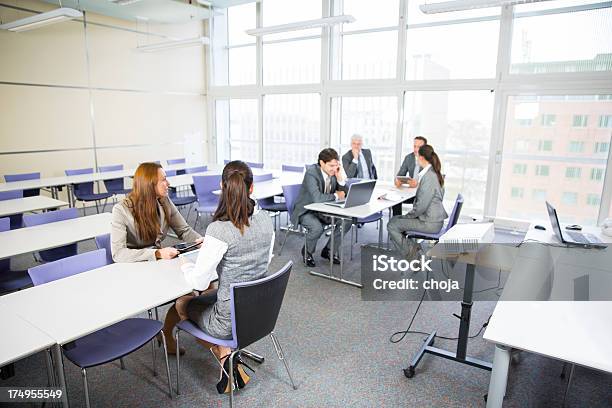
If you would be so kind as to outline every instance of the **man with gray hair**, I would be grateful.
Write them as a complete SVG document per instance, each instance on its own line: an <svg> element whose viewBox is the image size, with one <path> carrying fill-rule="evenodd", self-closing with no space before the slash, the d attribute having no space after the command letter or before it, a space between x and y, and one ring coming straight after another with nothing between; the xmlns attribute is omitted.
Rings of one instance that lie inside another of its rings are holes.
<svg viewBox="0 0 612 408"><path fill-rule="evenodd" d="M351 138L351 149L343 155L342 160L343 167L345 170L348 178L377 179L376 169L373 163L371 150L362 148L363 142L362 136L358 134L354 134Z"/></svg>

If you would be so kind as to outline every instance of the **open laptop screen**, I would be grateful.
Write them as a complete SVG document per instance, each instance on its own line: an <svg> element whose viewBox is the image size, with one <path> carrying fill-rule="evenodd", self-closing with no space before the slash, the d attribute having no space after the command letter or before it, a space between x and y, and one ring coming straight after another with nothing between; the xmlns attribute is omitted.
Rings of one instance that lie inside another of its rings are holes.
<svg viewBox="0 0 612 408"><path fill-rule="evenodd" d="M561 243L565 242L562 235L561 229L555 208L548 202L546 202L547 209L552 227L553 230L555 234Z"/></svg>

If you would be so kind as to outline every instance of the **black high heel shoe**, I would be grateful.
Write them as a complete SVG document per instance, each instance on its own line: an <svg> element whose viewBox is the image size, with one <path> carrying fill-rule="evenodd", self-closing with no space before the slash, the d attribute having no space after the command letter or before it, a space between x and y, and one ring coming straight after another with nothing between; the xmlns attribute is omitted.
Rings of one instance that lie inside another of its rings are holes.
<svg viewBox="0 0 612 408"><path fill-rule="evenodd" d="M242 360L240 354L238 352L234 357L233 370L234 389L243 389L250 380L250 376L246 372L242 366L247 367L251 372L255 372L251 367ZM219 394L229 393L230 389L229 378L227 374L229 371L229 359L224 357L223 369L221 374L221 378L216 387Z"/></svg>
<svg viewBox="0 0 612 408"><path fill-rule="evenodd" d="M216 385L217 390L219 394L229 393L230 391L229 377L228 377L227 373L229 373L229 355L228 355L220 359L226 358L223 363L223 368L221 372L221 377L219 381ZM233 380L236 381L235 375Z"/></svg>

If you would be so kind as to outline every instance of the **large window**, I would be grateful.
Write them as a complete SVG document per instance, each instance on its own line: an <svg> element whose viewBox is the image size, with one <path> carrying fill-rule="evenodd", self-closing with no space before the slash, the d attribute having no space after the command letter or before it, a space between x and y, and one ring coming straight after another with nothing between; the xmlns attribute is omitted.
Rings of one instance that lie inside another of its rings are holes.
<svg viewBox="0 0 612 408"><path fill-rule="evenodd" d="M536 200L535 197L544 197L557 207L560 219L564 222L575 222L585 224L592 224L596 222L599 211L599 203L592 197L600 197L604 187L603 180L606 169L607 156L590 154L593 150L585 148L588 142L591 147L610 142L610 134L592 122L579 121L583 129L575 130L576 117L573 112L580 111L582 117L601 115L612 111L612 100L591 95L541 95L535 97L512 96L508 100L499 193L497 208L497 215L525 219L540 219L546 217L544 200ZM521 177L521 186L531 190L540 192L530 200L523 200L519 206L508 201L508 192L516 183L515 166L526 162L535 164L535 175L552 177ZM543 126L529 129L516 125L516 115L523 116L541 117ZM534 141L537 147L526 152L518 152L513 148L515 140L526 138ZM555 131L552 137L547 125L553 116L555 120ZM586 139L577 141L573 139L577 134L581 135L586 131ZM588 201L590 205L583 205Z"/></svg>
<svg viewBox="0 0 612 408"><path fill-rule="evenodd" d="M557 8L562 2L556 1L517 6L513 29L510 72L514 74L535 74L585 72L592 71L612 71L612 8L599 8L581 11L571 11L567 8L558 8L559 13L551 14L535 15L528 13L534 10ZM596 1L579 1L571 3L589 4Z"/></svg>
<svg viewBox="0 0 612 408"><path fill-rule="evenodd" d="M340 140L340 147L339 154L342 155L350 150L351 138L354 134L362 135L364 142L363 147L371 150L379 179L391 181L397 170L394 166L395 149L397 129L397 97L342 97L332 99L332 125L334 140ZM340 137L336 138L339 130Z"/></svg>
<svg viewBox="0 0 612 408"><path fill-rule="evenodd" d="M226 160L235 160L258 161L258 150L257 129L258 127L257 100L251 99L232 99L230 100L216 100L216 109L217 149L219 159Z"/></svg>
<svg viewBox="0 0 612 408"><path fill-rule="evenodd" d="M489 91L430 91L428 92L409 92L405 93L404 116L404 140L402 146L402 155L412 152L412 142L414 137L420 135L425 136L438 154L442 163L442 170L445 175L445 200L450 206L460 192L465 199L463 214L479 215L483 213L488 172L489 154L493 108L493 94Z"/></svg>
<svg viewBox="0 0 612 408"><path fill-rule="evenodd" d="M388 0L381 2L377 2L375 6L368 0L343 0L343 14L352 15L357 21L342 26L342 56L341 60L342 68L342 79L361 79L396 78L399 0Z"/></svg>
<svg viewBox="0 0 612 408"><path fill-rule="evenodd" d="M281 168L282 164L298 165L316 163L321 144L320 133L320 94L283 94L281 95L268 95L264 97L263 123L264 165L269 168Z"/></svg>

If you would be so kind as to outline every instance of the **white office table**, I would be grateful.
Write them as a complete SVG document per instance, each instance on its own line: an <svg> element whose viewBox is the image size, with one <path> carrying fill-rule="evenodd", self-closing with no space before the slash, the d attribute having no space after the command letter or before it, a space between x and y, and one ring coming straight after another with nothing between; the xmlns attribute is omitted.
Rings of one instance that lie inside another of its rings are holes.
<svg viewBox="0 0 612 408"><path fill-rule="evenodd" d="M308 210L323 213L330 217L332 226L331 243L332 249L334 244L334 233L336 218L353 222L359 218L365 218L372 215L401 203L410 198L415 196L416 192L416 188L403 187L399 188L390 183L377 183L369 203L351 208L342 208L322 203L314 203L306 205L304 208ZM343 247L344 225L343 221L340 225L341 230L340 239L340 254L339 277L333 276L333 256L330 256L330 266L328 275L310 270L310 274L361 288L361 283L354 282L343 278ZM379 198L382 196L391 192L397 195L396 199L392 200ZM382 232L383 228L382 219L379 222L379 245L382 245Z"/></svg>
<svg viewBox="0 0 612 408"><path fill-rule="evenodd" d="M8 308L35 327L43 331L57 343L53 349L60 386L65 388L65 379L60 346L177 298L192 291L192 287L185 281L178 259L152 262L116 263L0 297L0 307ZM48 299L42 308L40 299Z"/></svg>
<svg viewBox="0 0 612 408"><path fill-rule="evenodd" d="M109 213L103 213L30 227L7 231L0 233L0 259L9 258L12 256L54 248L69 244L91 239L99 235L110 233L112 215Z"/></svg>
<svg viewBox="0 0 612 408"><path fill-rule="evenodd" d="M204 172L201 172L189 174L184 174L175 176L167 177L167 181L169 182L171 187L177 187L188 186L193 185L193 176L199 176L216 175L218 176L222 174L222 168L218 168L214 169L210 169ZM253 175L259 175L272 173L275 178L282 177L282 174L291 172L282 172L278 170L273 170L261 169L255 168L257 169L252 169ZM294 174L300 174L299 172Z"/></svg>
<svg viewBox="0 0 612 408"><path fill-rule="evenodd" d="M609 348L612 342L612 302L594 301L499 301L482 338L495 344L495 351L486 407L501 407L506 388L510 358L512 349L523 350L571 363L607 372L612 372L612 353ZM533 240L544 243L559 244L549 223L540 223L546 227L546 232L530 228L524 241ZM583 232L591 233L607 243L612 243L612 238L601 234L600 228L584 228ZM604 250L590 250L593 251L612 251L611 246Z"/></svg>
<svg viewBox="0 0 612 408"><path fill-rule="evenodd" d="M29 197L8 200L0 201L0 217L1 217L35 211L44 210L66 206L69 204L66 202L44 196L33 196Z"/></svg>

